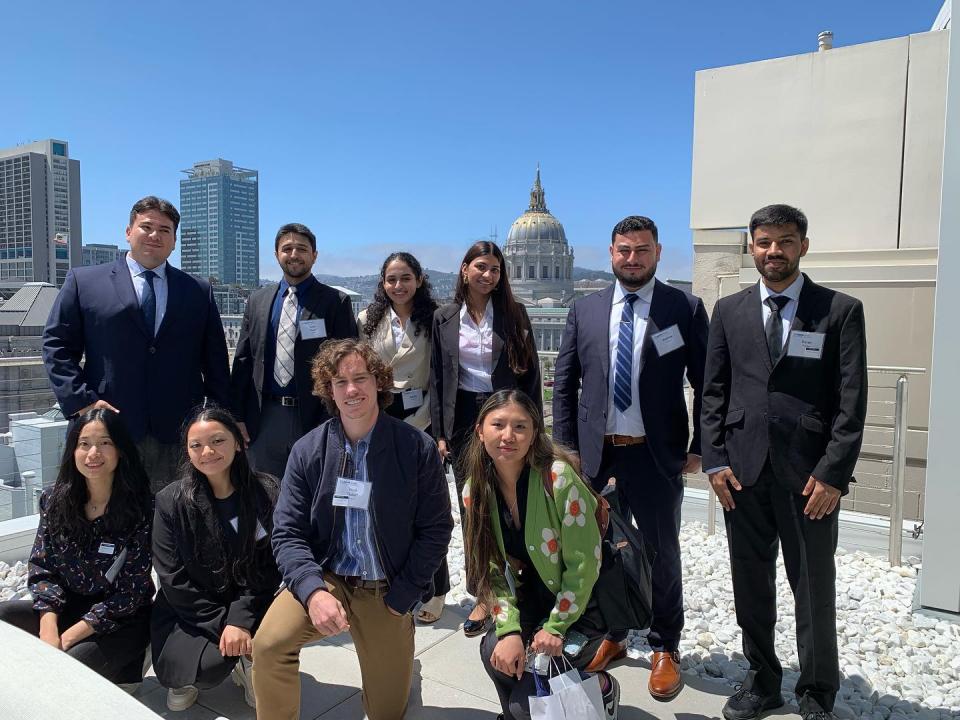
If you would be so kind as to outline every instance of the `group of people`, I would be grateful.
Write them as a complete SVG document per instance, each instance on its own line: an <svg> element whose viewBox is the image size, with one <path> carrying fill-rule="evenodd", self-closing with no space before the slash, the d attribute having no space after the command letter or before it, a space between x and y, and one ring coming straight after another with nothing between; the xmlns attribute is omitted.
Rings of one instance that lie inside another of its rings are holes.
<svg viewBox="0 0 960 720"><path fill-rule="evenodd" d="M481 663L497 689L505 718L528 718L535 656L563 656L585 676L597 672L607 717L617 717L620 685L605 668L625 656L625 633L610 633L593 591L603 563L599 492L614 483L620 506L653 550L650 694L666 702L682 690L679 647L684 621L679 534L684 475L704 467L725 511L736 608L750 671L722 711L727 720L751 720L780 705L782 671L774 650L775 566L779 543L796 601L801 674L795 690L806 720L829 717L839 684L834 607L838 501L851 479L862 436L867 397L862 304L816 284L798 270L809 244L803 212L783 204L762 208L750 219L750 245L761 281L717 303L711 323L700 299L655 279L661 249L654 221L633 215L614 226L609 249L615 283L572 304L555 366L552 438L543 421L540 363L525 306L514 297L503 255L492 241L472 244L461 262L453 302L438 307L419 261L406 251L385 258L373 303L355 321L348 298L313 277L317 238L304 224L285 224L276 235L275 252L284 279L250 294L231 371L210 284L168 265L180 216L170 203L150 196L133 205L127 229L130 251L114 264L71 270L45 329L44 358L61 407L72 421L57 483L45 493L29 572L34 601L0 606L0 616L68 652L119 684L141 680L147 645L171 710L184 709L231 673L260 718L299 717L299 652L307 642L349 631L360 659L364 710L374 720L403 717L412 680L414 624L436 622L451 586L445 557L454 525L443 465L452 464L464 534L466 587L478 599L462 630L480 640ZM685 400L685 384L693 390L692 420ZM151 564L159 581L155 600Z"/></svg>

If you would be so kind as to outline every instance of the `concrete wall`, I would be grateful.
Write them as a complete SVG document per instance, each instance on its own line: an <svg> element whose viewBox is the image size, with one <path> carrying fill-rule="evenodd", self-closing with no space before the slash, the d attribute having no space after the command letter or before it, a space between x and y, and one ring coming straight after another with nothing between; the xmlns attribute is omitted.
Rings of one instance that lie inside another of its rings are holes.
<svg viewBox="0 0 960 720"><path fill-rule="evenodd" d="M756 282L759 277L746 250L744 229L752 212L767 203L784 202L802 207L809 217L810 252L800 265L816 281L862 299L866 309L869 365L930 368L942 166L948 30L697 73L691 211L694 251L693 287L711 312L716 299ZM894 375L871 373L866 443L853 489L843 506L859 511L882 514L889 512ZM910 377L908 452L904 514L907 519L922 518L929 397L929 375Z"/></svg>

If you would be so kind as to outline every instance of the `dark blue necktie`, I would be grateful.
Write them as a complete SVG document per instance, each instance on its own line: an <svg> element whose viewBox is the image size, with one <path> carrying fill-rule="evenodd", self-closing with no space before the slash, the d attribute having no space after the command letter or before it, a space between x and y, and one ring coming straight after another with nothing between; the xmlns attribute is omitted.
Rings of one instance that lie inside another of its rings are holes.
<svg viewBox="0 0 960 720"><path fill-rule="evenodd" d="M633 303L637 298L636 294L630 293L624 296L624 304L619 327L616 361L614 391L614 403L617 410L624 412L632 403L632 378L634 323Z"/></svg>
<svg viewBox="0 0 960 720"><path fill-rule="evenodd" d="M155 272L151 270L145 270L142 275L146 282L142 294L140 307L144 317L145 322L151 336L155 335L156 307L156 299L153 282L157 276Z"/></svg>

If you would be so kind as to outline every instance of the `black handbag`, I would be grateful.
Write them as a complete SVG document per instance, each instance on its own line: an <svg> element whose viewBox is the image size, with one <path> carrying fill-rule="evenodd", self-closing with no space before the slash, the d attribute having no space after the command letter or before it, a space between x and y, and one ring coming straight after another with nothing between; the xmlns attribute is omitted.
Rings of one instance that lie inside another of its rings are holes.
<svg viewBox="0 0 960 720"><path fill-rule="evenodd" d="M652 618L652 566L656 556L655 550L646 544L640 531L630 523L625 521L620 513L619 502L615 485L607 485L601 494L609 505L609 520L607 529L601 541L601 566L599 576L592 593L598 605L605 622L607 631L613 633L636 629L640 630L649 628Z"/></svg>

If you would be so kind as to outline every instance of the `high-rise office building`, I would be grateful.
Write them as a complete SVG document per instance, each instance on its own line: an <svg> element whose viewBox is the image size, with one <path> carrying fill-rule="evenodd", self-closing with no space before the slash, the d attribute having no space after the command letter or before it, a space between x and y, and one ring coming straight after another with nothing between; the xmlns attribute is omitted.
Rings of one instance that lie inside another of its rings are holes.
<svg viewBox="0 0 960 720"><path fill-rule="evenodd" d="M82 266L90 266L109 263L117 260L123 252L117 245L103 244L88 244L82 246Z"/></svg>
<svg viewBox="0 0 960 720"><path fill-rule="evenodd" d="M81 264L80 162L69 158L68 142L49 139L0 150L0 283L47 282L61 287L70 267Z"/></svg>
<svg viewBox="0 0 960 720"><path fill-rule="evenodd" d="M214 278L221 283L257 288L259 277L259 209L258 171L234 167L232 162L220 159L195 163L192 168L184 171L188 177L180 181L181 243L181 266L184 271L205 278Z"/></svg>

